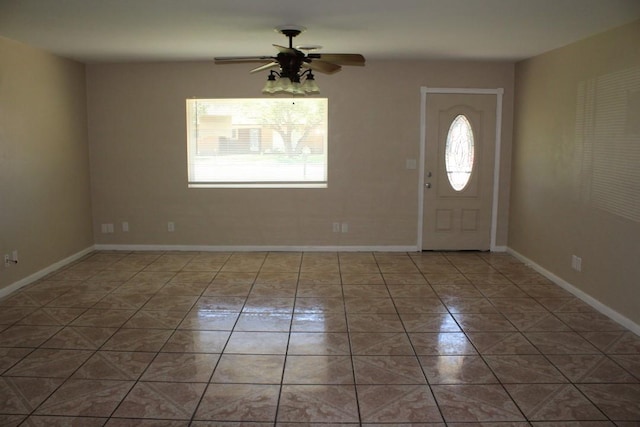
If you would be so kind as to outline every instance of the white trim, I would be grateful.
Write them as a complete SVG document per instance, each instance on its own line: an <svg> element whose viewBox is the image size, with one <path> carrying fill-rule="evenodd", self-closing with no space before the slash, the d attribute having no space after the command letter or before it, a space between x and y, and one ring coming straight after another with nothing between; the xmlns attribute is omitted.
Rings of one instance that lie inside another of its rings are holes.
<svg viewBox="0 0 640 427"><path fill-rule="evenodd" d="M609 307L593 297L529 259L511 248L507 247L507 252L562 288L569 292L587 304L631 331L637 335L640 335L640 325Z"/></svg>
<svg viewBox="0 0 640 427"><path fill-rule="evenodd" d="M427 94L465 94L488 95L496 95L496 115L494 173L492 199L490 250L493 252L499 252L504 251L504 247L496 245L497 237L497 223L499 200L499 191L501 148L503 96L504 92L503 88L492 89L480 88L432 88L424 86L420 88L421 92L419 156L420 156L418 203L418 227L417 246L422 251L422 245L424 205L424 166L426 151L426 131L427 127L426 118L426 110Z"/></svg>
<svg viewBox="0 0 640 427"><path fill-rule="evenodd" d="M417 228L418 232L416 245L421 251L423 246L423 230L424 202L425 160L426 138L426 105L427 87L421 87L420 123L419 162L418 199L418 223Z"/></svg>
<svg viewBox="0 0 640 427"><path fill-rule="evenodd" d="M90 253L94 250L94 246L90 246L66 258L48 266L43 269L5 287L0 290L0 299L18 290L23 287L32 283L61 268L71 263L80 259Z"/></svg>
<svg viewBox="0 0 640 427"><path fill-rule="evenodd" d="M254 246L248 245L244 246L224 245L121 245L99 244L95 246L95 250L99 250L110 251L114 250L121 251L189 251L212 252L259 252L263 251L278 252L384 252L418 252L418 246L396 246L392 245L386 246L262 246L258 245Z"/></svg>
<svg viewBox="0 0 640 427"><path fill-rule="evenodd" d="M442 88L422 87L427 93L434 94L481 94L496 95L503 92L502 88L495 89L487 88Z"/></svg>
<svg viewBox="0 0 640 427"><path fill-rule="evenodd" d="M496 247L498 220L498 210L500 174L501 150L501 139L503 98L504 90L501 88L497 90L496 97L496 120L495 127L494 167L492 211L491 224L491 234L490 251L496 251Z"/></svg>

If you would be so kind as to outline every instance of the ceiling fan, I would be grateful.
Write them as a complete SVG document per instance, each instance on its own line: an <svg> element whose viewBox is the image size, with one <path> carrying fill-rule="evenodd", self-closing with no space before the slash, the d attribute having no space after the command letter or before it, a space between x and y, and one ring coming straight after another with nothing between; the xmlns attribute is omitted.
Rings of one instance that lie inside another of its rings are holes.
<svg viewBox="0 0 640 427"><path fill-rule="evenodd" d="M263 89L263 93L272 95L281 93L297 95L311 95L319 93L319 89L315 81L313 71L330 74L340 71L342 65L351 66L364 66L365 58L359 54L347 54L313 53L319 46L301 46L293 47L293 39L306 29L304 27L296 26L284 26L274 29L289 38L289 47L273 44L278 52L276 56L250 56L218 57L214 58L216 64L235 63L261 63L264 64L249 71L253 73L278 67L278 71L271 70L266 84Z"/></svg>

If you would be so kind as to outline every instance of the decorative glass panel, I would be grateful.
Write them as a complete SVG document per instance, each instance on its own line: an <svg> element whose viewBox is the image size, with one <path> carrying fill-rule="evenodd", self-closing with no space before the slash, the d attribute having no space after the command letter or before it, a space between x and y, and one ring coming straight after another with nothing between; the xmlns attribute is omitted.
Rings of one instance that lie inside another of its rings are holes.
<svg viewBox="0 0 640 427"><path fill-rule="evenodd" d="M445 165L448 179L453 189L457 191L461 191L468 185L474 165L474 144L473 131L467 118L463 115L458 115L453 121L449 129L446 141L445 150Z"/></svg>

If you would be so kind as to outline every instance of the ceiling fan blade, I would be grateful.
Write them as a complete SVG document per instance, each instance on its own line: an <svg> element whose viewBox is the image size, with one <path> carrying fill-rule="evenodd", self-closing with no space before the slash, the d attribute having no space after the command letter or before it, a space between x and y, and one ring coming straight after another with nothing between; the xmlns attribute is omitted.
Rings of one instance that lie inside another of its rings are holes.
<svg viewBox="0 0 640 427"><path fill-rule="evenodd" d="M281 53L292 54L296 54L297 50L293 48L286 47L279 45L273 44L274 47Z"/></svg>
<svg viewBox="0 0 640 427"><path fill-rule="evenodd" d="M343 54L321 53L311 53L307 56L312 59L318 59L336 64L342 65L355 66L365 66L365 58L360 54Z"/></svg>
<svg viewBox="0 0 640 427"><path fill-rule="evenodd" d="M308 62L305 61L304 66L312 70L320 72L327 74L332 74L341 70L341 66L336 64L320 60L312 60Z"/></svg>
<svg viewBox="0 0 640 427"><path fill-rule="evenodd" d="M250 69L250 73L255 73L261 71L266 70L270 68L275 67L281 65L277 62L274 61L258 67L251 70Z"/></svg>
<svg viewBox="0 0 640 427"><path fill-rule="evenodd" d="M274 61L276 58L269 56L235 56L233 57L215 57L214 59L215 63L238 63L257 62L261 62L261 63Z"/></svg>

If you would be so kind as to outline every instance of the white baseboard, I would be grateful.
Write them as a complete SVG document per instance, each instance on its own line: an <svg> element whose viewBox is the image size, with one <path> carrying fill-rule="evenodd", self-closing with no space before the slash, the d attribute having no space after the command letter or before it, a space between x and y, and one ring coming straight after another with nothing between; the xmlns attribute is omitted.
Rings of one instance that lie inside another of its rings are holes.
<svg viewBox="0 0 640 427"><path fill-rule="evenodd" d="M556 284L595 309L640 336L640 325L639 325L588 294L529 259L511 248L507 248L507 252Z"/></svg>
<svg viewBox="0 0 640 427"><path fill-rule="evenodd" d="M94 246L90 246L66 258L48 266L6 287L0 289L0 298L1 298L14 292L25 286L30 284L63 267L77 260L94 251Z"/></svg>
<svg viewBox="0 0 640 427"><path fill-rule="evenodd" d="M418 252L417 246L395 246L391 245L387 246L239 246L209 245L121 245L99 244L95 246L95 250L113 251L189 251L212 252L248 252L265 251L280 252L284 251L289 252Z"/></svg>

